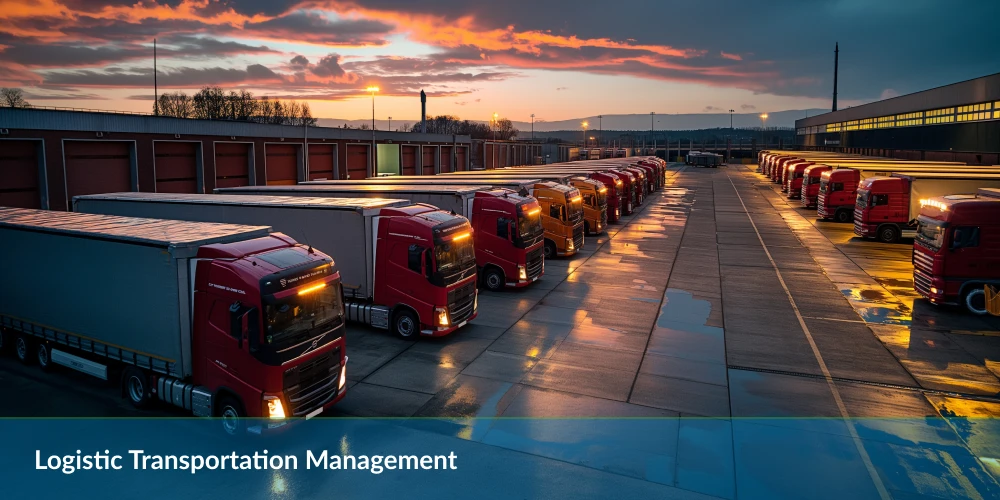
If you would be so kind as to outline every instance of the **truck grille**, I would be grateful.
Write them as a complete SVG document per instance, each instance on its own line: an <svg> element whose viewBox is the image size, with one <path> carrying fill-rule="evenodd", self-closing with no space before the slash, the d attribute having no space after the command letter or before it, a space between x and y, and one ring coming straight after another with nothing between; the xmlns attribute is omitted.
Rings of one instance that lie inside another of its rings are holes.
<svg viewBox="0 0 1000 500"><path fill-rule="evenodd" d="M825 210L825 194L821 191L817 197L817 201L818 213L821 217L825 218L829 217Z"/></svg>
<svg viewBox="0 0 1000 500"><path fill-rule="evenodd" d="M466 284L449 292L448 295L448 309L451 322L454 325L466 320L472 315L474 308L476 289L476 282L473 280Z"/></svg>
<svg viewBox="0 0 1000 500"><path fill-rule="evenodd" d="M577 251L581 250L584 242L584 228L583 223L574 227L573 234L573 239L574 247Z"/></svg>
<svg viewBox="0 0 1000 500"><path fill-rule="evenodd" d="M926 273L931 274L933 273L933 258L923 252L918 250L915 248L912 255L912 259L914 267Z"/></svg>
<svg viewBox="0 0 1000 500"><path fill-rule="evenodd" d="M606 206L601 209L601 220L600 220L602 228L606 228L608 223L607 206Z"/></svg>
<svg viewBox="0 0 1000 500"><path fill-rule="evenodd" d="M918 269L914 269L913 276L914 289L923 296L928 297L930 296L931 280L930 276L926 275Z"/></svg>
<svg viewBox="0 0 1000 500"><path fill-rule="evenodd" d="M529 252L526 257L526 271L527 279L529 280L533 279L541 274L543 267L543 248L540 247Z"/></svg>
<svg viewBox="0 0 1000 500"><path fill-rule="evenodd" d="M292 416L304 416L328 403L336 394L340 368L340 347L333 351L289 370L285 372L283 382L284 392L289 404L289 411Z"/></svg>

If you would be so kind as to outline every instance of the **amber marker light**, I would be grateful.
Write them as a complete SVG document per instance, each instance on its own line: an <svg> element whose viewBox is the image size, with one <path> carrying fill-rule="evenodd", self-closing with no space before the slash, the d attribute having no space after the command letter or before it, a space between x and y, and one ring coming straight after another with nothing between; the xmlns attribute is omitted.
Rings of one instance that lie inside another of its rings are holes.
<svg viewBox="0 0 1000 500"><path fill-rule="evenodd" d="M297 295L305 295L316 291L322 289L326 287L326 283L318 283L320 284L313 285L302 289L297 292Z"/></svg>

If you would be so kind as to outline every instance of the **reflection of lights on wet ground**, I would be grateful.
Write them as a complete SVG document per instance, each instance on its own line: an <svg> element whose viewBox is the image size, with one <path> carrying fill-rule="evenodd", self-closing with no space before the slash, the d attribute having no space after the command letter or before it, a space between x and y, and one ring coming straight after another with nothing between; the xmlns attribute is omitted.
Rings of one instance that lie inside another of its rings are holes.
<svg viewBox="0 0 1000 500"><path fill-rule="evenodd" d="M271 489L274 494L284 494L287 490L287 485L285 480L282 475L278 472L274 472L272 480Z"/></svg>
<svg viewBox="0 0 1000 500"><path fill-rule="evenodd" d="M341 437L340 444L340 449L341 455L349 455L351 454L349 442L346 435Z"/></svg>

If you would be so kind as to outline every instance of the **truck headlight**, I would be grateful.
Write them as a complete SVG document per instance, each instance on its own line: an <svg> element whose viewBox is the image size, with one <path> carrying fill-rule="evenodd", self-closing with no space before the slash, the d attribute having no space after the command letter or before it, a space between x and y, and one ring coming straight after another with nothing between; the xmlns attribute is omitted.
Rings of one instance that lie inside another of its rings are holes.
<svg viewBox="0 0 1000 500"><path fill-rule="evenodd" d="M478 310L478 290L475 291L474 301L474 305L473 310L474 312Z"/></svg>
<svg viewBox="0 0 1000 500"><path fill-rule="evenodd" d="M284 411L283 405L279 397L265 395L264 400L266 407L268 419L282 419L286 418L285 409Z"/></svg>
<svg viewBox="0 0 1000 500"><path fill-rule="evenodd" d="M520 280L526 280L527 278L526 270L525 266L519 265L517 266L518 270L518 276Z"/></svg>
<svg viewBox="0 0 1000 500"><path fill-rule="evenodd" d="M438 326L445 327L449 326L450 323L447 308L435 307L435 316Z"/></svg>
<svg viewBox="0 0 1000 500"><path fill-rule="evenodd" d="M942 292L943 291L935 287L930 287L929 291L933 294L938 294Z"/></svg>
<svg viewBox="0 0 1000 500"><path fill-rule="evenodd" d="M346 383L346 361L342 366L340 373L340 375L338 385L338 390L344 387Z"/></svg>
<svg viewBox="0 0 1000 500"><path fill-rule="evenodd" d="M567 241L567 250L574 250L574 245L573 240L568 238Z"/></svg>

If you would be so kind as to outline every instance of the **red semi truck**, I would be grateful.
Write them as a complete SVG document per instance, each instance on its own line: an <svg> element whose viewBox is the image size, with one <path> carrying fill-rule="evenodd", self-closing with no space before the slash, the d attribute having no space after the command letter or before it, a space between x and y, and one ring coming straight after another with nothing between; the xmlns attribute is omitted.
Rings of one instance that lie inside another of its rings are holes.
<svg viewBox="0 0 1000 500"><path fill-rule="evenodd" d="M916 233L916 223L922 204L933 198L950 194L961 194L974 193L981 187L1000 188L1000 173L912 172L897 172L888 177L871 177L864 180L859 184L854 215L854 234L867 238L875 238L883 242L896 242L902 237L914 237Z"/></svg>
<svg viewBox="0 0 1000 500"><path fill-rule="evenodd" d="M404 200L320 198L207 194L112 193L74 197L74 211L167 218L180 220L237 223L261 222L323 250L334 258L342 275L347 319L391 331L403 338L446 335L463 326L477 315L476 262L469 220L428 205L414 204Z"/></svg>
<svg viewBox="0 0 1000 500"><path fill-rule="evenodd" d="M833 170L833 167L826 165L809 165L802 174L802 182L801 193L798 199L802 200L802 207L811 208L816 206L816 200L819 196L819 184L824 172L828 170Z"/></svg>
<svg viewBox="0 0 1000 500"><path fill-rule="evenodd" d="M0 262L5 262L4 279L17 286L0 287L0 340L14 344L16 357L46 369L58 364L106 380L120 380L122 395L136 407L145 407L156 399L181 407L198 416L216 416L228 433L267 431L284 425L289 417L315 417L345 395L346 365L341 278L331 258L265 226L201 223L0 207Z"/></svg>
<svg viewBox="0 0 1000 500"><path fill-rule="evenodd" d="M792 162L786 169L783 179L782 191L787 193L787 197L790 199L798 198L801 194L801 188L803 181L805 169L816 164L812 162L804 161L802 162Z"/></svg>
<svg viewBox="0 0 1000 500"><path fill-rule="evenodd" d="M921 204L912 254L914 289L934 304L960 304L974 314L983 315L987 313L984 285L1000 286L1000 189L978 189L977 195L952 195L927 199Z"/></svg>
<svg viewBox="0 0 1000 500"><path fill-rule="evenodd" d="M521 196L510 189L481 186L452 186L411 184L381 184L359 185L329 184L305 184L294 186L251 186L215 189L218 194L239 194L347 198L397 198L430 205L468 218L472 223L476 260L481 284L494 292L507 287L524 287L536 281L544 272L543 250L544 232L542 225L539 202L530 196Z"/></svg>

